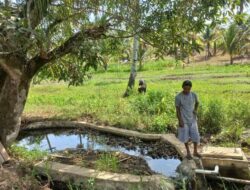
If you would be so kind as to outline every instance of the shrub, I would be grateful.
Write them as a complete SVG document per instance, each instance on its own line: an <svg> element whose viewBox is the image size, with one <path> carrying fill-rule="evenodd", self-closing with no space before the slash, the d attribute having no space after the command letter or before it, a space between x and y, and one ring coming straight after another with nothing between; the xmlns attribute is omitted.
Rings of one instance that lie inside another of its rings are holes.
<svg viewBox="0 0 250 190"><path fill-rule="evenodd" d="M168 123L166 121L166 114L162 114L160 115L155 117L152 124L151 123L150 129L151 131L158 132L162 132L166 131L166 127Z"/></svg>
<svg viewBox="0 0 250 190"><path fill-rule="evenodd" d="M217 134L221 132L223 125L225 121L226 117L223 105L221 101L217 100L212 100L208 103L207 108L208 109L203 109L205 108L204 106L200 108L199 113L199 124L201 128L201 133L210 134Z"/></svg>
<svg viewBox="0 0 250 190"><path fill-rule="evenodd" d="M162 91L150 91L145 95L137 96L132 103L134 109L140 113L145 113L149 115L159 115L162 113L167 113L171 115L175 112L174 105L174 96L172 96L168 93L166 93Z"/></svg>
<svg viewBox="0 0 250 190"><path fill-rule="evenodd" d="M225 127L226 135L228 138L228 140L236 144L237 143L238 143L240 139L244 129L242 124L243 123L239 121L236 121L232 122L230 126L226 128Z"/></svg>
<svg viewBox="0 0 250 190"><path fill-rule="evenodd" d="M242 134L244 130L244 128L242 122L243 121L234 120L236 121L231 122L227 124L227 127L224 127L221 133L218 135L216 137L213 141L217 144L222 144L223 146L228 145L232 146L232 145L236 146L236 144L238 144L241 138Z"/></svg>
<svg viewBox="0 0 250 190"><path fill-rule="evenodd" d="M162 91L150 91L145 95L136 96L134 100L131 101L132 106L134 110L144 117L150 118L150 120L147 124L149 130L155 132L173 131L173 127L175 123L176 119L175 114L174 97L175 96L170 93L166 93Z"/></svg>
<svg viewBox="0 0 250 190"><path fill-rule="evenodd" d="M158 115L154 118L152 123L150 127L149 128L150 131L157 132L161 132L159 133L166 132L175 132L174 127L173 127L175 123L175 119L171 118L165 113L164 113L160 115Z"/></svg>
<svg viewBox="0 0 250 190"><path fill-rule="evenodd" d="M233 101L228 104L228 113L227 111L228 118L228 122L233 123L231 122L237 121L241 121L242 125L242 126L246 127L250 127L250 105L245 102L240 101L238 100L234 101Z"/></svg>

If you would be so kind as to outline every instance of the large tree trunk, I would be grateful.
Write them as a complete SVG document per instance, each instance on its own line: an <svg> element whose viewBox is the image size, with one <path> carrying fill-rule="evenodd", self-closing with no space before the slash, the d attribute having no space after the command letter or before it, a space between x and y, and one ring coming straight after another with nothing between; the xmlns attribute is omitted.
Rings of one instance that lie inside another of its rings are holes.
<svg viewBox="0 0 250 190"><path fill-rule="evenodd" d="M132 5L134 6L134 10L136 10L132 16L135 22L134 29L135 35L134 33L133 46L133 58L131 66L130 75L128 83L127 88L123 96L125 97L129 96L130 91L132 90L135 84L135 79L137 74L137 70L136 65L138 61L139 42L139 35L137 34L139 25L139 15L141 14L137 14L137 11L140 12L139 10L140 6L140 0L135 0L137 1L131 1L133 2Z"/></svg>
<svg viewBox="0 0 250 190"><path fill-rule="evenodd" d="M30 83L30 79L25 76L26 75L21 73L20 77L14 78L8 74L2 71L0 74L0 80L1 78L0 87L0 140L5 146L8 145L15 140L19 132L21 123L21 117L27 97L29 89Z"/></svg>
<svg viewBox="0 0 250 190"><path fill-rule="evenodd" d="M130 90L132 90L135 84L135 80L137 73L136 65L138 60L138 54L139 40L139 36L137 35L134 36L133 49L133 61L131 67L130 75L127 88L124 94L124 97L130 96L129 95Z"/></svg>

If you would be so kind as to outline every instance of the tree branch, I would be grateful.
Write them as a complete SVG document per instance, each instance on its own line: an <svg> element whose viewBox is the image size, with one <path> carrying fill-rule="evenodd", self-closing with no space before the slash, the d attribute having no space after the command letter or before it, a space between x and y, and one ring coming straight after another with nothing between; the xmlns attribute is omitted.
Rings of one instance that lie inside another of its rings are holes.
<svg viewBox="0 0 250 190"><path fill-rule="evenodd" d="M21 75L21 73L17 70L13 68L12 68L6 64L6 63L5 59L1 59L0 57L0 66L4 72L10 76L13 80L19 80Z"/></svg>
<svg viewBox="0 0 250 190"><path fill-rule="evenodd" d="M31 23L30 12L31 2L32 4L33 0L28 0L27 3L27 11L26 15L27 15L28 26L31 31L32 28Z"/></svg>
<svg viewBox="0 0 250 190"><path fill-rule="evenodd" d="M28 61L28 69L27 73L29 77L33 77L39 70L42 67L48 63L57 59L71 52L72 52L73 49L78 47L81 41L85 39L99 39L104 35L108 28L109 28L110 24L105 24L107 25L103 25L96 27L91 28L78 32L71 37L58 47L54 49L47 53L45 52L38 54Z"/></svg>

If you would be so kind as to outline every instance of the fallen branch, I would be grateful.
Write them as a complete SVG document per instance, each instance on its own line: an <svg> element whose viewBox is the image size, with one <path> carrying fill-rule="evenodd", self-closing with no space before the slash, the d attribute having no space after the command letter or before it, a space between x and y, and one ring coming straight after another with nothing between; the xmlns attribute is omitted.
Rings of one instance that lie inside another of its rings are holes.
<svg viewBox="0 0 250 190"><path fill-rule="evenodd" d="M57 154L50 154L51 157L65 159L72 159L72 157L69 157Z"/></svg>
<svg viewBox="0 0 250 190"><path fill-rule="evenodd" d="M131 157L126 157L128 158L124 158L120 160L119 159L119 163L123 162L127 160L131 159Z"/></svg>

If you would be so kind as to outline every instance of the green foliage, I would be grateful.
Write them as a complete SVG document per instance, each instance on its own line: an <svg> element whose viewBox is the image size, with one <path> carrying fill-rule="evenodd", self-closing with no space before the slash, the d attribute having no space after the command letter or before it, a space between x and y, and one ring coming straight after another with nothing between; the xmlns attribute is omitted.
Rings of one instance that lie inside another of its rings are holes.
<svg viewBox="0 0 250 190"><path fill-rule="evenodd" d="M239 38L238 34L239 30L238 26L235 24L231 24L227 30L225 32L223 36L224 38L225 47L227 52L231 55L232 55L236 54L239 49L238 50L239 46Z"/></svg>
<svg viewBox="0 0 250 190"><path fill-rule="evenodd" d="M241 125L244 127L249 128L250 126L250 106L248 102L244 102L240 101L237 97L237 99L232 101L227 105L228 109L227 112L228 116L228 120L231 124L232 123L236 121L241 121Z"/></svg>
<svg viewBox="0 0 250 190"><path fill-rule="evenodd" d="M169 58L167 59L160 59L156 61L145 61L145 64L144 62L143 66L138 73L148 71L159 71L170 68L179 66L180 64L180 62L178 61L174 61L173 59ZM130 71L130 64L122 63L111 63L108 65L107 72L111 73L119 73L123 72L126 73ZM99 73L103 73L104 71L103 69L99 68L97 72Z"/></svg>
<svg viewBox="0 0 250 190"><path fill-rule="evenodd" d="M204 114L204 108L201 108L201 110L199 110L199 120L200 118L199 124L202 128L202 133L205 134L216 134L220 133L222 129L226 119L225 112L223 104L220 100L216 100L211 100L210 101L207 106L207 108Z"/></svg>
<svg viewBox="0 0 250 190"><path fill-rule="evenodd" d="M127 128L147 132L151 131L164 132L169 131L173 132L177 122L176 117L174 103L174 97L181 89L181 84L184 76L190 76L194 77L193 84L193 89L198 95L201 102L201 106L198 110L199 118L199 127L203 135L208 128L204 120L210 103L216 99L221 107L225 116L225 120L220 124L223 128L234 119L241 121L245 127L249 127L250 106L249 97L249 78L247 75L250 71L249 65L234 64L236 65L220 66L206 65L182 68L178 67L173 68L165 67L161 70L143 71L138 73L138 77L146 80L148 87L148 92L144 95L140 95L134 91L132 95L127 99L121 98L127 82L128 73L121 71L114 73L109 71L95 74L93 78L81 86L68 88L66 84L44 83L40 85L32 86L25 110L25 115L33 116L48 117L56 119L68 119L72 120L88 118L91 121L97 121L118 127ZM152 63L148 62L143 66L148 67L147 65ZM158 101L149 102L152 98ZM152 64L156 66L158 62ZM157 126L155 130L152 126ZM171 80L174 76L175 80Z"/></svg>
<svg viewBox="0 0 250 190"><path fill-rule="evenodd" d="M152 122L151 120L149 128L151 131L158 132L163 132L168 130L167 125L171 126L175 124L175 120L173 119L175 114L174 99L174 95L169 93L166 93L162 91L150 91L145 95L141 95L136 97L131 103L135 110L137 111L145 117L152 117Z"/></svg>
<svg viewBox="0 0 250 190"><path fill-rule="evenodd" d="M96 162L96 168L99 170L104 171L108 171L117 172L119 169L119 161L117 157L111 153L104 153L102 154L101 154L99 158Z"/></svg>
<svg viewBox="0 0 250 190"><path fill-rule="evenodd" d="M89 190L95 190L95 180L94 178L90 178L85 182L80 182L79 184L74 182L68 182L67 186L68 190L80 190L84 189Z"/></svg>
<svg viewBox="0 0 250 190"><path fill-rule="evenodd" d="M202 31L206 21L211 20L212 22L221 18L217 15L222 13L222 8L226 3L220 0L215 0L211 2L201 1L197 2L181 0L177 0L173 2L168 0L158 1L153 0L141 1L137 4L122 0L112 1L100 0L96 1L80 0L75 1L63 0L55 4L48 0L39 0L26 4L26 1L20 1L9 3L8 8L0 3L0 15L1 31L2 35L0 41L5 43L0 48L0 52L6 52L12 56L14 53L27 60L35 57L34 61L41 62L48 65L37 69L42 73L38 73L37 77L44 79L50 78L56 80L68 81L70 85L78 85L83 83L90 68L96 69L97 65L103 64L106 68L110 57L117 57L129 48L123 46L124 41L132 36L135 28L140 29L140 38L144 41L158 49L159 54L164 54L177 55L181 49L185 55L191 53L191 49L196 49L196 40L189 37L193 34ZM141 62L147 49L141 47L139 56ZM85 32L92 28L91 32ZM11 42L4 40L9 38ZM28 69L31 65L25 65Z"/></svg>
<svg viewBox="0 0 250 190"><path fill-rule="evenodd" d="M95 190L95 179L93 178L89 178L87 181L87 190Z"/></svg>
<svg viewBox="0 0 250 190"><path fill-rule="evenodd" d="M168 115L167 113L164 113L157 115L151 119L154 121L150 122L149 130L158 133L169 132L173 133L177 132L175 130L174 124L175 126L176 121L175 117L172 115Z"/></svg>
<svg viewBox="0 0 250 190"><path fill-rule="evenodd" d="M243 132L244 128L242 124L242 122L236 120L236 121L229 123L229 126L225 127L223 133L222 131L222 136L225 138L224 141L228 141L233 143L236 144L238 143L240 139Z"/></svg>
<svg viewBox="0 0 250 190"><path fill-rule="evenodd" d="M163 113L173 113L174 111L172 107L173 103L173 94L172 97L169 93L165 93L162 91L150 91L145 95L137 96L132 104L133 105L135 109L139 111L139 113L145 113L149 115L155 115Z"/></svg>
<svg viewBox="0 0 250 190"><path fill-rule="evenodd" d="M24 147L18 146L14 144L12 146L11 144L10 151L13 157L17 158L22 159L25 161L29 162L33 162L43 159L47 154L47 152L46 151L42 151L36 148L35 148L31 150L29 150Z"/></svg>
<svg viewBox="0 0 250 190"><path fill-rule="evenodd" d="M233 3L219 0L209 1L193 1L179 0L171 1L167 0L159 1L151 0L134 2L133 6L127 1L122 0L112 1L101 0L97 1L72 1L64 0L57 2L56 6L49 0L39 0L32 2L30 6L23 1L18 1L15 3L10 3L7 8L2 4L0 4L0 19L2 35L0 41L5 43L0 47L0 51L10 55L17 54L27 61L25 67L32 68L28 60L32 59L31 63L38 62L43 64L37 68L40 73L36 71L36 81L49 79L69 82L69 85L79 85L86 81L90 77L89 68L97 69L97 65L102 65L107 69L110 58L116 58L130 49L128 39L132 37L135 28L140 29L139 33L143 43L140 47L139 60L142 61L147 49L145 44L153 46L157 50L155 54L157 58L163 57L166 55L172 55L177 59L185 59L195 51L200 52L201 48L195 36L204 29L208 20L213 24L223 20L224 6ZM10 43L4 39L12 39Z"/></svg>
<svg viewBox="0 0 250 190"><path fill-rule="evenodd" d="M175 67L181 63L179 61L175 61L172 59L161 59L157 61L150 61L145 64L144 65L141 70L142 71L155 71L159 70L159 71L167 68L174 67Z"/></svg>

